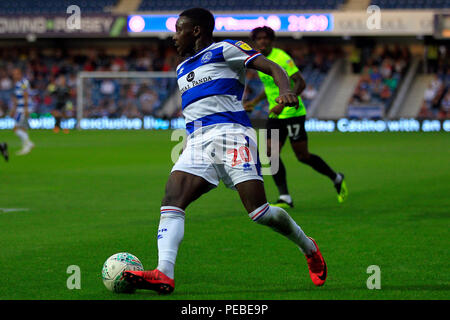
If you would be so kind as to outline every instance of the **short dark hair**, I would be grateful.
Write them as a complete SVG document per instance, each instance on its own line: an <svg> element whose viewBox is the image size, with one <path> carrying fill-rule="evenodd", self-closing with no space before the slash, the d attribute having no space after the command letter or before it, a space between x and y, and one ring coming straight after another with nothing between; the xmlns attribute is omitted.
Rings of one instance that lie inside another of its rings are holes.
<svg viewBox="0 0 450 320"><path fill-rule="evenodd" d="M214 30L215 24L215 20L213 15L209 10L202 8L191 8L182 12L179 16L184 16L192 20L195 26L196 25L200 26L207 34L208 35L212 36Z"/></svg>
<svg viewBox="0 0 450 320"><path fill-rule="evenodd" d="M261 32L265 32L268 37L272 40L276 39L275 38L275 33L273 29L267 26L262 26L264 27L258 27L253 29L250 36L253 41L256 39L257 34Z"/></svg>

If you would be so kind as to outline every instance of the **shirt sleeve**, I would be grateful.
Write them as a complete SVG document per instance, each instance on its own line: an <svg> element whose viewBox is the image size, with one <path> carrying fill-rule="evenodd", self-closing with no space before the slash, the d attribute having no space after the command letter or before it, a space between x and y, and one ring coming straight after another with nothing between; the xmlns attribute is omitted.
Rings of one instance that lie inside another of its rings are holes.
<svg viewBox="0 0 450 320"><path fill-rule="evenodd" d="M289 77L299 71L298 67L295 64L292 58L286 53L284 53L282 59L280 59L279 63L287 73Z"/></svg>
<svg viewBox="0 0 450 320"><path fill-rule="evenodd" d="M30 82L26 79L25 78L22 82L21 87L22 90L28 90L30 86L29 83Z"/></svg>
<svg viewBox="0 0 450 320"><path fill-rule="evenodd" d="M248 63L261 54L257 51L252 48L246 43L242 41L228 40L224 40L225 44L223 50L224 59L229 63L231 67L238 68L243 68L247 67Z"/></svg>

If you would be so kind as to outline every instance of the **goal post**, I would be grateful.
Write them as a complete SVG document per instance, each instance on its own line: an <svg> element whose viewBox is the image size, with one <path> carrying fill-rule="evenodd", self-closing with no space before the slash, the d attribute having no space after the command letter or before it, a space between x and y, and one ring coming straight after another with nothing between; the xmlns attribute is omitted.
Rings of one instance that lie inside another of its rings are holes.
<svg viewBox="0 0 450 320"><path fill-rule="evenodd" d="M180 94L177 85L175 72L137 71L128 71L124 72L118 71L82 71L77 74L76 87L77 87L76 106L76 129L82 129L81 125L84 118L89 118L91 114L98 118L131 118L141 118L145 116L169 118L179 110L181 103Z"/></svg>

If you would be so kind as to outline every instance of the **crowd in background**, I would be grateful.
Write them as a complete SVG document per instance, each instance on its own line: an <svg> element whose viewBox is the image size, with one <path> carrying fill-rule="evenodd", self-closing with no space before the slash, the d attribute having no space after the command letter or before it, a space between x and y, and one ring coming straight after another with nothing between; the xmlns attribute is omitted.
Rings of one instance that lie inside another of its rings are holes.
<svg viewBox="0 0 450 320"><path fill-rule="evenodd" d="M107 53L105 49L63 50L58 48L41 50L34 48L0 48L0 116L5 116L11 107L14 84L11 77L12 70L17 66L22 69L31 86L30 93L32 111L43 115L53 110L58 99L58 91L69 91L66 108L68 116L73 116L76 102L76 84L77 73L81 71L173 71L178 63L176 54L172 47L159 46L156 42L148 45L137 47L131 47L125 55L118 55ZM86 80L83 84L85 89L84 106L85 116L100 116L112 114L116 117L134 115L138 116L155 114L168 93L168 89L173 90L174 81L133 81L125 82L112 79L102 79Z"/></svg>
<svg viewBox="0 0 450 320"><path fill-rule="evenodd" d="M350 105L363 106L368 106L381 105L387 109L390 105L394 97L395 92L409 64L411 55L407 47L394 46L393 48L388 46L385 46L367 50L355 49L354 53L364 56L359 58L351 57L352 66L355 73L360 73L361 75L350 101Z"/></svg>
<svg viewBox="0 0 450 320"><path fill-rule="evenodd" d="M11 75L13 68L20 67L31 84L30 92L32 112L43 114L51 112L61 97L65 97L65 109L68 117L75 116L77 89L77 73L81 71L174 71L180 61L173 47L155 41L141 46L122 47L120 53L112 53L111 50L90 48L68 49L51 48L39 49L35 47L0 48L0 117L6 116L11 108L14 85ZM93 78L83 80L84 117L142 117L148 115L159 116L166 100L177 88L176 79L105 79ZM349 58L354 72L362 74L349 104L356 105L382 104L388 107L392 101L396 91L410 61L410 53L406 46L383 47L355 49ZM322 83L332 65L341 54L340 46L302 44L285 41L276 45L291 55L306 81L307 86L301 95L307 109L319 92ZM440 47L427 51L426 71L433 72L435 76L424 94L423 106L418 117L426 118L450 117L450 82L449 53ZM249 71L247 75L247 84L244 95L244 100L250 100L264 90L256 72ZM263 101L256 107L251 116L255 118L267 118L267 102ZM182 116L178 110L170 116Z"/></svg>
<svg viewBox="0 0 450 320"><path fill-rule="evenodd" d="M428 46L426 54L426 62L425 66L428 72L435 74L425 90L421 108L418 117L421 118L439 118L441 119L450 118L450 53L445 46Z"/></svg>
<svg viewBox="0 0 450 320"><path fill-rule="evenodd" d="M11 107L14 84L11 77L12 68L19 67L24 71L24 76L30 81L30 105L33 112L40 114L50 113L55 107L61 97L65 97L66 116L73 117L76 113L77 83L77 72L85 71L174 71L180 61L171 46L165 46L150 41L148 45L130 48L125 54L112 54L103 49L65 50L56 48L43 50L35 48L16 48L0 49L0 116L6 116ZM175 79L120 79L114 78L104 79L94 78L83 79L83 117L142 117L148 115L158 116L166 99L177 87ZM338 54L336 47L302 46L295 46L287 44L282 46L290 54L301 71L307 83L307 87L302 96L304 102L307 107L315 97L322 81ZM255 72L248 72L247 83L244 99L250 99L264 89ZM261 103L251 115L256 118L267 116L267 103ZM176 111L171 117L181 116L180 111ZM68 94L62 96L61 91Z"/></svg>

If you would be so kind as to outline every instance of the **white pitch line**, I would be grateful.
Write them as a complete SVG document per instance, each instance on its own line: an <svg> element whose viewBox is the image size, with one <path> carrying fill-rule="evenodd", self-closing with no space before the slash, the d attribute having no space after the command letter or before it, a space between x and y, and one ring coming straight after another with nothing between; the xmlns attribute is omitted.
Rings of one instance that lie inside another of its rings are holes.
<svg viewBox="0 0 450 320"><path fill-rule="evenodd" d="M0 208L0 215L1 213L18 212L29 211L29 209L27 208Z"/></svg>

